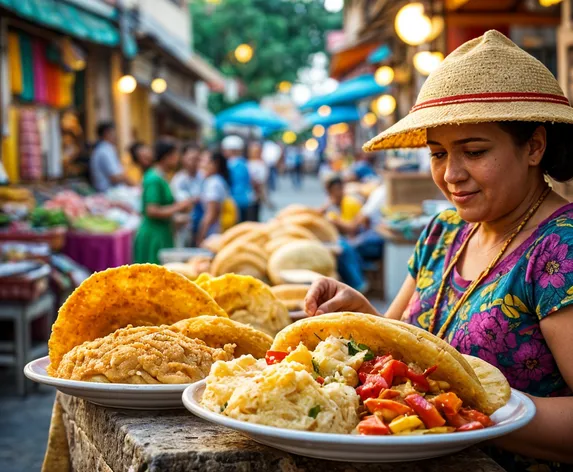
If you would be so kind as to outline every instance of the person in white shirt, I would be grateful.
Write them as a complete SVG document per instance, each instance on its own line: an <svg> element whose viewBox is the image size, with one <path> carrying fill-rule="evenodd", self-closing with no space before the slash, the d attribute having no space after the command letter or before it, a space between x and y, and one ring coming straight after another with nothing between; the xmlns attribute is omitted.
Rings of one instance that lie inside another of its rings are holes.
<svg viewBox="0 0 573 472"><path fill-rule="evenodd" d="M200 193L202 178L202 174L199 168L199 163L201 152L201 148L193 142L184 146L182 151L181 168L173 177L170 184L174 196L177 201L182 201L191 198L198 198Z"/></svg>
<svg viewBox="0 0 573 472"><path fill-rule="evenodd" d="M260 221L260 209L261 205L267 203L267 184L269 177L269 168L262 158L261 153L262 149L260 144L257 142L252 142L249 146L249 158L247 162L249 173L255 194L256 200L253 210L252 221Z"/></svg>
<svg viewBox="0 0 573 472"><path fill-rule="evenodd" d="M274 191L277 189L278 179L278 167L282 154L282 150L281 146L274 142L266 139L262 147L262 159L267 166L269 172L268 179L268 187L269 191Z"/></svg>

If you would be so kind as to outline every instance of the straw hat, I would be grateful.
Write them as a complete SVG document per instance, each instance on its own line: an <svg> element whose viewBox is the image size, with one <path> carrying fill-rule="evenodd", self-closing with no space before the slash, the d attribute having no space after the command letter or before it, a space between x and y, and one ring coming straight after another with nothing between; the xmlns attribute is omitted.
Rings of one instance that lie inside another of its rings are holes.
<svg viewBox="0 0 573 472"><path fill-rule="evenodd" d="M416 103L407 116L365 144L363 150L370 151L385 149L422 147L426 145L426 129L448 124L455 124L506 121L524 121L573 123L573 110L555 78L546 67L499 32L492 30L480 37L467 42L450 54L437 69L428 77L421 90Z"/></svg>

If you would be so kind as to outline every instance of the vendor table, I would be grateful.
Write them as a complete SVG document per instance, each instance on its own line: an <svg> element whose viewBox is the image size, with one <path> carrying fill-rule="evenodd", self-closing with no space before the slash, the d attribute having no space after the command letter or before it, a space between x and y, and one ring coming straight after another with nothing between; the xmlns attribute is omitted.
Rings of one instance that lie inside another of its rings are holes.
<svg viewBox="0 0 573 472"><path fill-rule="evenodd" d="M83 400L57 393L48 451L42 472L94 472L146 471L151 472L251 472L322 472L446 472L450 471L501 472L502 468L476 448L471 448L454 455L435 459L408 463L366 464L333 462L292 455L259 444L232 430L205 422L185 410L153 411L114 410L96 406Z"/></svg>
<svg viewBox="0 0 573 472"><path fill-rule="evenodd" d="M94 234L71 231L67 234L66 244L63 252L76 262L93 271L99 271L132 263L133 239L134 234L132 230L120 230L110 234Z"/></svg>

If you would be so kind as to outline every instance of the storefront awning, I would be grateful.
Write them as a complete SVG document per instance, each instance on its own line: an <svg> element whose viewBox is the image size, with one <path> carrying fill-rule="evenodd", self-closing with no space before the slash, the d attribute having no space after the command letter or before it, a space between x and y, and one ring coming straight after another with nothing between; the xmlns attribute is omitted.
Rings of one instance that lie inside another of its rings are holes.
<svg viewBox="0 0 573 472"><path fill-rule="evenodd" d="M288 122L272 111L261 107L255 102L246 102L230 108L220 113L216 116L216 127L220 129L227 124L259 127L268 131L283 129L288 127Z"/></svg>
<svg viewBox="0 0 573 472"><path fill-rule="evenodd" d="M330 64L330 76L336 79L339 79L350 72L361 64L365 62L369 55L373 50L377 48L379 44L367 43L365 44L357 44L338 51L333 53Z"/></svg>
<svg viewBox="0 0 573 472"><path fill-rule="evenodd" d="M371 64L375 64L383 62L389 59L392 53L391 49L386 45L382 45L371 53L368 57L368 62Z"/></svg>
<svg viewBox="0 0 573 472"><path fill-rule="evenodd" d="M354 78L344 82L340 83L336 90L328 94L312 98L305 104L300 109L316 109L324 105L330 106L335 105L354 103L365 98L382 94L387 91L387 87L380 86L375 80L373 74L366 74Z"/></svg>
<svg viewBox="0 0 573 472"><path fill-rule="evenodd" d="M119 46L121 42L119 28L110 20L62 1L52 0L0 0L0 6L7 8L15 14L31 21L79 39L111 47ZM130 57L136 54L137 46L134 40L130 35L126 35L123 44L125 54Z"/></svg>
<svg viewBox="0 0 573 472"><path fill-rule="evenodd" d="M169 91L167 91L160 95L162 101L167 105L193 122L210 127L214 125L214 117L208 110L201 108L192 101L175 94Z"/></svg>
<svg viewBox="0 0 573 472"><path fill-rule="evenodd" d="M318 125L326 127L340 123L352 123L360 120L360 115L358 109L352 106L343 106L339 107L332 107L329 116L323 116L316 112L305 116L304 119L308 127Z"/></svg>

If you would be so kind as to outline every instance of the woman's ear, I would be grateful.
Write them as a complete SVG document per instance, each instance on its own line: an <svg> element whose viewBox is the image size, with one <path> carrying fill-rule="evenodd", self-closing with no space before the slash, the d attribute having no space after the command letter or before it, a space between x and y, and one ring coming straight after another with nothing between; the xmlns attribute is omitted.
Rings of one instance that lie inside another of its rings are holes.
<svg viewBox="0 0 573 472"><path fill-rule="evenodd" d="M539 126L534 132L528 142L529 151L528 155L529 165L532 166L538 166L543 158L547 145L547 132L545 126Z"/></svg>

